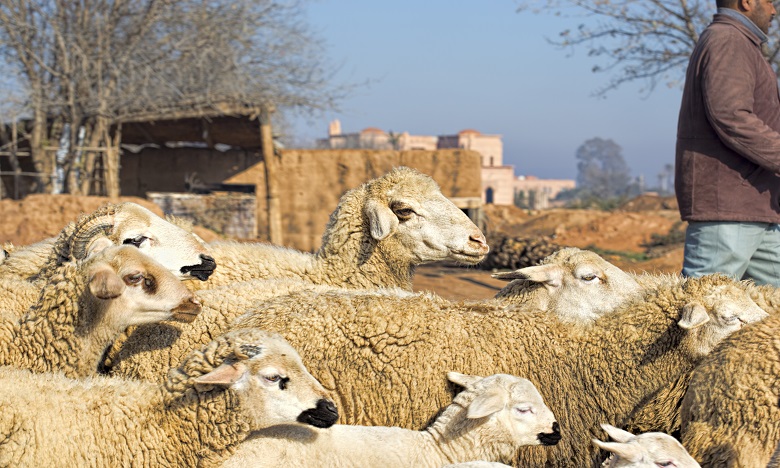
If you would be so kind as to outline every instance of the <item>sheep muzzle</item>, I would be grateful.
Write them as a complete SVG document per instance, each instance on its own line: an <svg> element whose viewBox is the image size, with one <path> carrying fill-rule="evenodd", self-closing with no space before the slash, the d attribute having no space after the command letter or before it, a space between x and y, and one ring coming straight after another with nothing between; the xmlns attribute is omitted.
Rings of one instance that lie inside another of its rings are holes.
<svg viewBox="0 0 780 468"><path fill-rule="evenodd" d="M541 444L546 446L555 445L561 440L561 437L559 425L556 421L552 426L553 432L549 433L538 433L537 437Z"/></svg>
<svg viewBox="0 0 780 468"><path fill-rule="evenodd" d="M320 428L327 428L335 424L338 418L338 412L336 406L332 401L324 399L319 399L315 408L311 408L304 411L298 416L297 421L301 423L311 425Z"/></svg>

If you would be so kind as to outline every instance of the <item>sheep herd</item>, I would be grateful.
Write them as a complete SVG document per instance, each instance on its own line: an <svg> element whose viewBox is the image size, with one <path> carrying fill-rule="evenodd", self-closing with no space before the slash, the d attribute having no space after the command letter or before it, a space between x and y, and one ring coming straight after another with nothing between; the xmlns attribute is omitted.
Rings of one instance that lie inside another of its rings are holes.
<svg viewBox="0 0 780 468"><path fill-rule="evenodd" d="M780 465L780 312L778 289L715 275L698 278L625 272L590 251L564 247L535 266L493 275L509 283L492 299L451 301L430 292L412 292L415 266L441 260L473 265L484 259L489 249L484 235L463 212L448 200L429 176L401 166L344 194L327 224L320 249L312 254L263 243L203 242L185 221L160 217L134 203L109 204L68 224L57 237L26 246L7 246L0 262L0 466L427 467L517 466L522 467L764 467Z"/></svg>

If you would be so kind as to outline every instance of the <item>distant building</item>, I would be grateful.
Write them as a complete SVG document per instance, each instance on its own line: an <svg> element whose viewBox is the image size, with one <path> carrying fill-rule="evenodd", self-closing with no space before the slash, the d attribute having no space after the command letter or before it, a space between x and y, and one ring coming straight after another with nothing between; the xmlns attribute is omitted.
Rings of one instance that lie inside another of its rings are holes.
<svg viewBox="0 0 780 468"><path fill-rule="evenodd" d="M400 133L386 132L376 127L368 127L357 133L343 133L339 120L334 120L329 124L328 138L317 140L317 147L334 149L345 148L362 148L382 150L430 150L450 148L457 148L473 150L481 154L482 202L500 205L514 205L521 201L527 208L542 209L550 206L550 201L562 190L575 188L575 180L541 179L531 176L523 176L515 177L514 165L503 165L503 144L501 135L488 135L472 129L467 129L453 135L427 136L411 135L407 132Z"/></svg>

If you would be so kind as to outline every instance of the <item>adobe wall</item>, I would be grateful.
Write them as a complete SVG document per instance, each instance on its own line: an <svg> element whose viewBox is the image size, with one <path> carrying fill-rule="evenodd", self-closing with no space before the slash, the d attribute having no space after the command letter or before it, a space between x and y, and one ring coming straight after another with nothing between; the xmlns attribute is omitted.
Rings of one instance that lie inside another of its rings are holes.
<svg viewBox="0 0 780 468"><path fill-rule="evenodd" d="M481 178L479 153L467 150L406 151L347 149L327 150L281 150L276 156L278 176L278 190L282 215L283 244L300 250L313 251L319 248L322 235L330 213L335 209L342 194L373 178L379 177L397 166L409 166L431 176L440 185L445 196L452 197L480 197ZM266 234L267 212L265 174L262 162L224 181L230 183L251 183L256 185L258 232L262 239Z"/></svg>

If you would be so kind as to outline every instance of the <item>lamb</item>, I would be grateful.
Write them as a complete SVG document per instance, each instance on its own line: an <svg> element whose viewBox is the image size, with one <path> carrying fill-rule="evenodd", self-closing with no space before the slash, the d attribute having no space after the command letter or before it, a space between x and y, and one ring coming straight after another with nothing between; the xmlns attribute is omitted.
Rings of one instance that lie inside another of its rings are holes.
<svg viewBox="0 0 780 468"><path fill-rule="evenodd" d="M636 435L607 424L602 424L602 428L615 442L603 442L597 439L592 439L593 444L602 449L611 453L610 458L601 466L605 468L649 468L654 467L701 468L699 464L694 460L682 445L673 437L665 433L653 432Z"/></svg>
<svg viewBox="0 0 780 468"><path fill-rule="evenodd" d="M334 288L293 279L253 280L224 286L210 290L198 290L198 296L203 304L203 311L194 322L185 326L177 324L155 324L136 330L128 339L117 342L102 368L104 372L154 380L162 379L165 371L189 351L228 329L229 324L245 311L255 307L261 301L299 289L324 292ZM594 253L568 247L544 259L545 265L531 268L532 273L526 274L524 269L501 275L505 278L510 277L531 276L538 281L525 288L517 286L526 280L512 281L496 299L485 301L498 307L512 307L519 313L528 310L547 310L567 320L576 320L580 323L592 323L592 317L601 315L616 308L622 303L641 297L632 276L626 274ZM403 290L398 288L381 288L383 294L404 295ZM557 287L549 285L543 278L565 278ZM456 307L469 307L467 302ZM477 303L474 307L483 307Z"/></svg>
<svg viewBox="0 0 780 468"><path fill-rule="evenodd" d="M0 322L0 364L27 368L37 372L59 370L72 377L94 374L106 347L129 326L137 325L171 319L191 322L200 310L200 304L191 293L172 273L137 249L129 246L113 246L110 240L103 238L93 242L87 258L79 262L69 262L61 266L43 289L37 302L21 319L5 313Z"/></svg>
<svg viewBox="0 0 780 468"><path fill-rule="evenodd" d="M683 443L694 457L705 467L725 466L756 467L764 468L770 461L780 438L780 315L773 315L757 323L750 324L727 339L694 370L681 407L682 427L681 434Z"/></svg>
<svg viewBox="0 0 780 468"><path fill-rule="evenodd" d="M570 435L554 448L544 452L522 449L524 464L547 463L551 466L569 466L594 455L587 435L601 422L619 423L642 401L669 381L688 371L731 330L716 313L714 303L742 300L746 294L742 288L718 288L735 282L719 275L699 279L688 279L672 288L660 290L599 319L599 326L590 328L587 333L540 310L517 313L513 307L492 302L470 303L446 301L430 293L400 297L390 294L379 295L366 291L295 292L266 301L240 319L234 327L257 327L282 333L300 352L312 373L338 396L343 424L395 425L416 430L426 426L427 416L451 400L444 381L431 377L453 368L477 375L500 373L523 375L535 382L559 419L562 433ZM124 375L128 377L157 378L148 371L154 360L150 359ZM766 314L755 306L741 311L740 320L749 321ZM154 339L147 341L147 353L137 349L141 354L156 354ZM703 308L684 306L697 301Z"/></svg>
<svg viewBox="0 0 780 468"><path fill-rule="evenodd" d="M571 247L559 250L545 258L536 266L527 267L511 272L494 273L492 277L512 281L495 295L495 299L509 303L521 303L530 308L554 311L561 320L582 325L589 325L600 316L618 308L621 304L641 297L646 289L639 284L634 276L625 272L591 251Z"/></svg>
<svg viewBox="0 0 780 468"><path fill-rule="evenodd" d="M237 450L222 466L226 468L294 466L305 467L380 466L388 468L425 467L439 467L444 464L482 459L511 461L518 447L525 445L555 445L561 437L554 415L545 404L536 387L528 380L504 374L481 377L451 372L447 376L450 381L465 388L426 431L415 431L394 427L377 427L336 425L326 430L300 426L275 426L257 432L241 444Z"/></svg>
<svg viewBox="0 0 780 468"><path fill-rule="evenodd" d="M433 179L411 168L398 167L381 177L370 181L344 194L327 224L320 249L314 254L266 244L222 241L210 243L210 247L220 267L209 280L193 287L203 289L258 278L296 278L313 283L349 288L399 287L411 291L413 271L417 265L442 260L452 260L466 264L475 264L484 259L489 249L484 235L466 215L443 195Z"/></svg>
<svg viewBox="0 0 780 468"><path fill-rule="evenodd" d="M181 279L196 278L204 282L213 272L216 265L203 241L191 231L191 226L172 218L166 220L136 203L126 202L117 204L107 204L90 214L82 215L77 221L66 226L56 238L52 238L27 246L11 250L0 265L0 276L25 281L45 280L49 274L65 261L83 259L92 240L101 236L108 237L116 245L126 244L134 246L156 260Z"/></svg>
<svg viewBox="0 0 780 468"><path fill-rule="evenodd" d="M324 389L304 367L297 352L279 336L259 330L245 329L228 333L188 356L181 366L171 370L164 385L120 379L95 377L84 380L73 380L56 373L38 374L10 368L0 369L0 466L216 466L226 457L253 431L274 425L298 422L322 428L332 426L339 414Z"/></svg>

